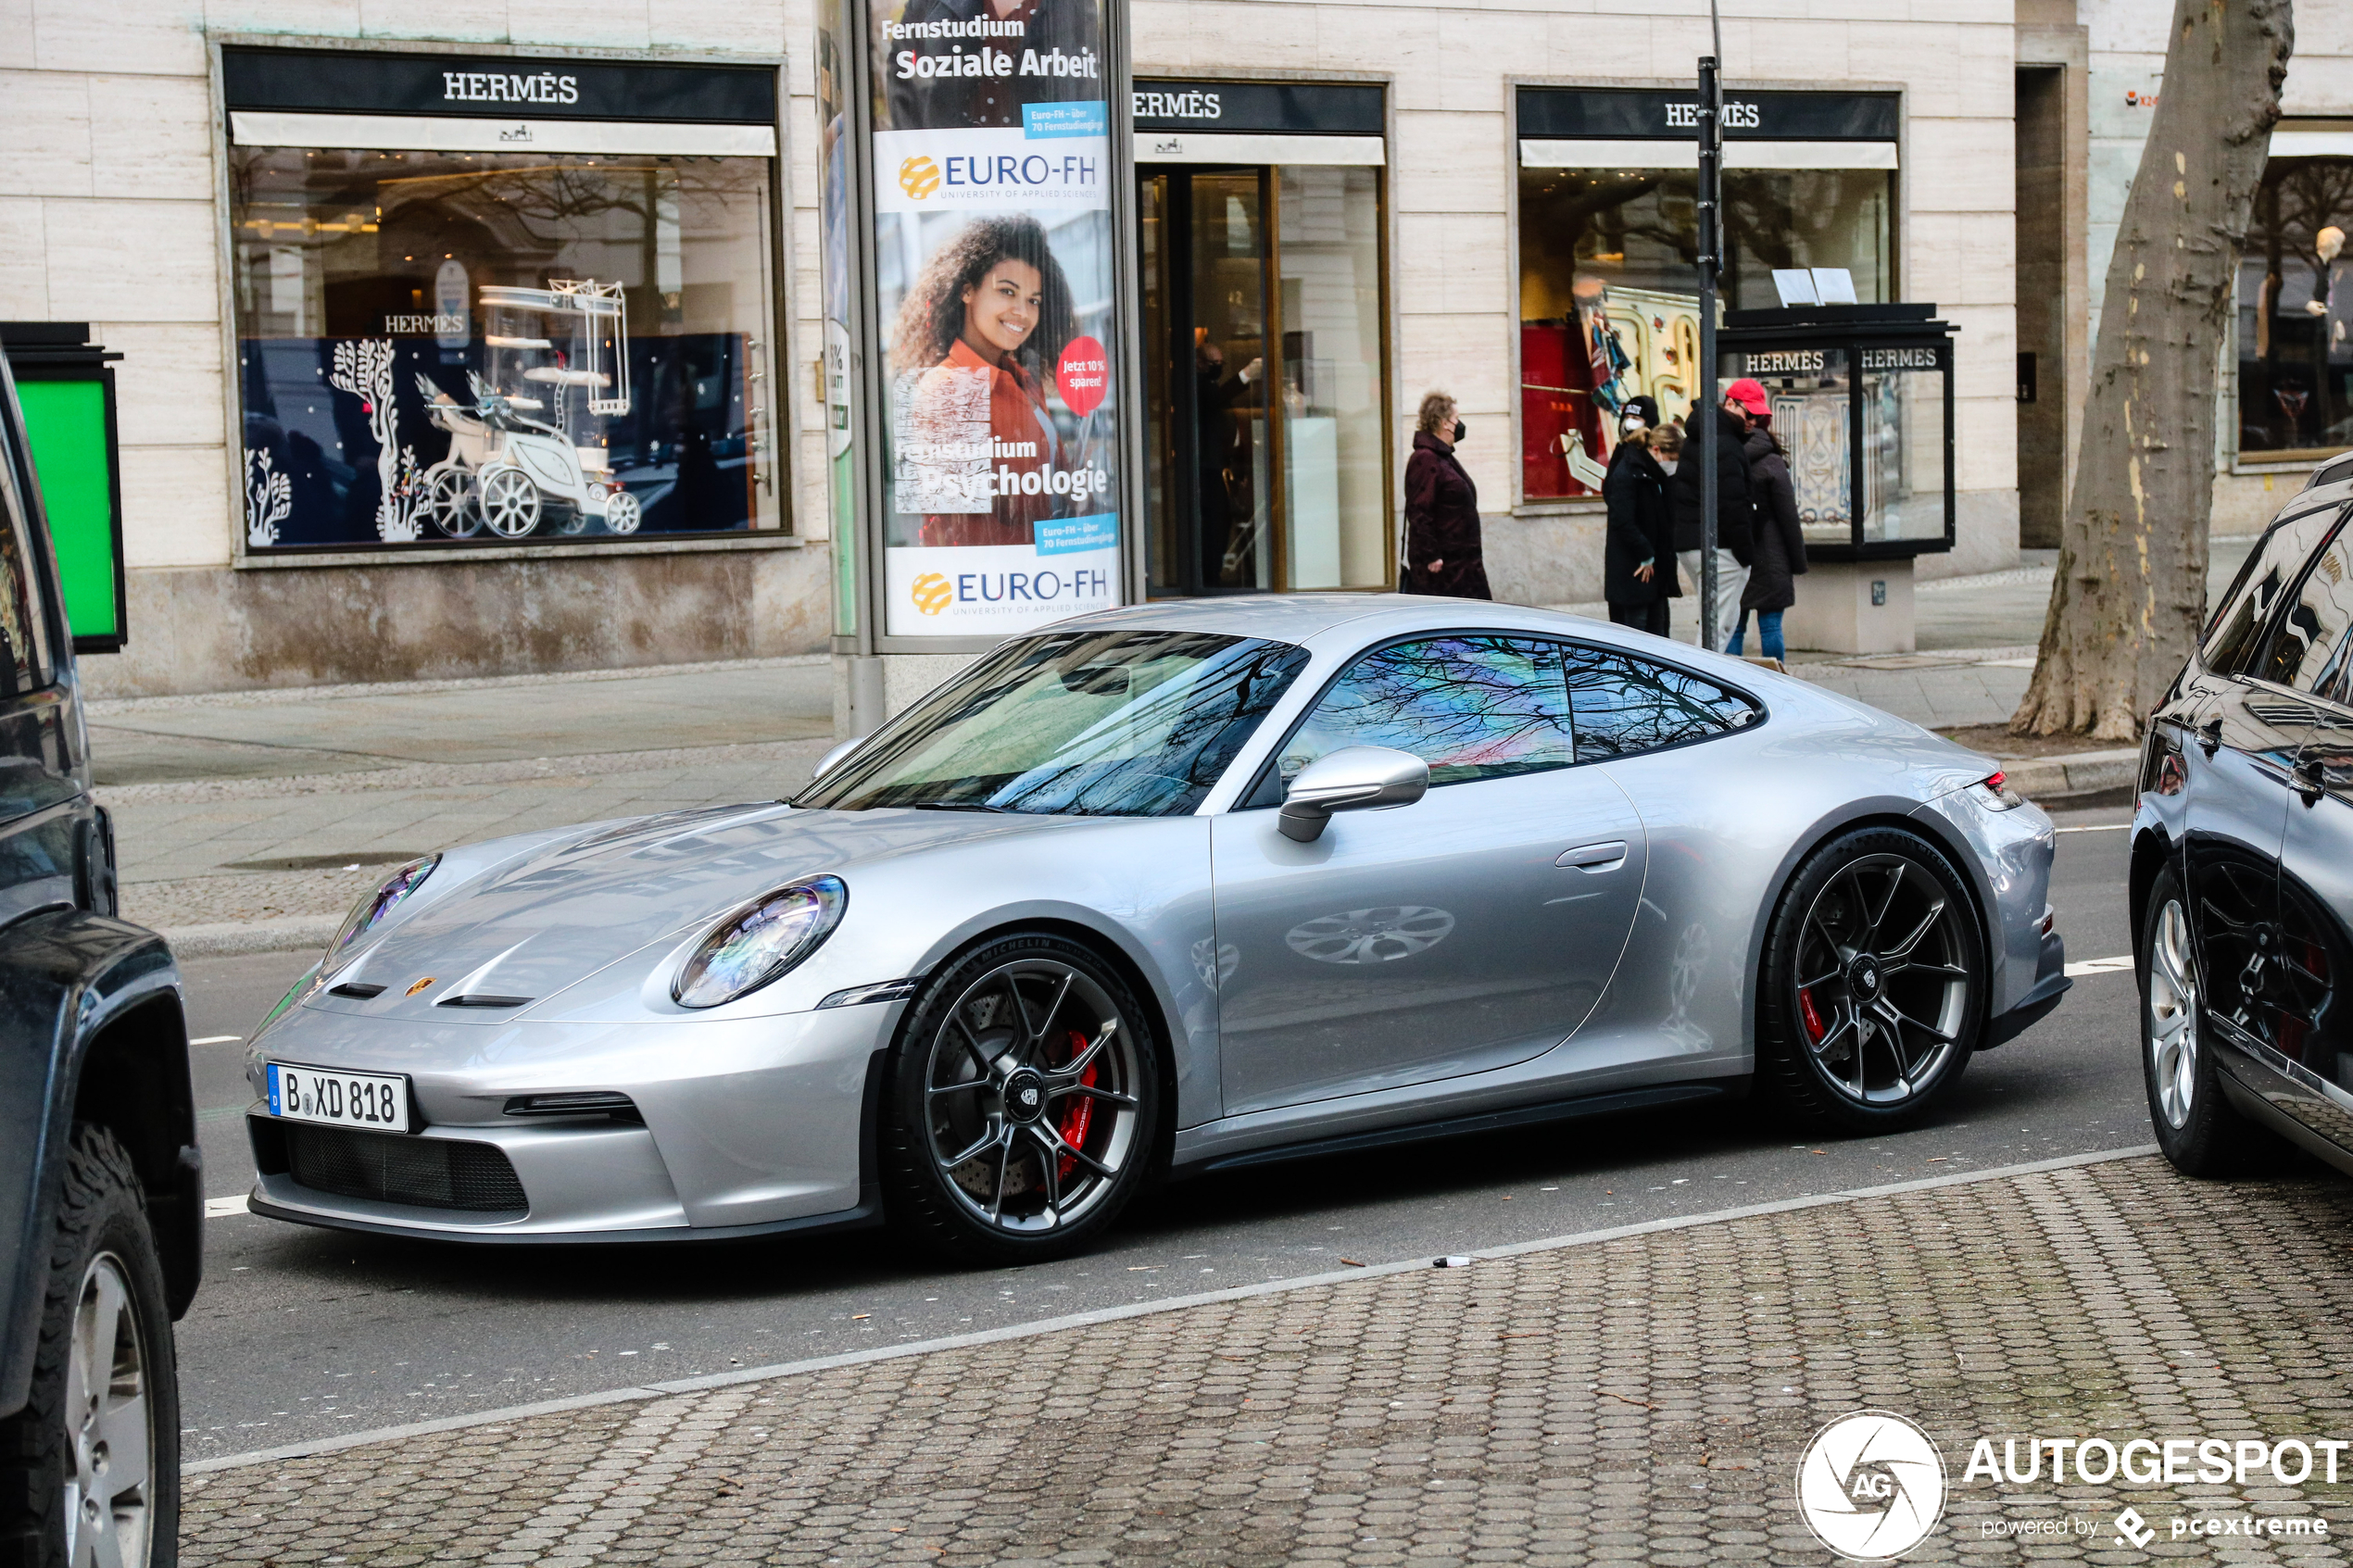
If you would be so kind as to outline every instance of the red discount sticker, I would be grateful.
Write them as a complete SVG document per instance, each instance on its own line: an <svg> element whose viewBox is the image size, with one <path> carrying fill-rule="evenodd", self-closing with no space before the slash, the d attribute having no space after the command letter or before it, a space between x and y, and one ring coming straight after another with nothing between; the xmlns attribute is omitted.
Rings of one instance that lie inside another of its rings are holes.
<svg viewBox="0 0 2353 1568"><path fill-rule="evenodd" d="M1097 339L1084 334L1071 341L1063 350L1056 378L1063 400L1072 411L1082 418L1091 413L1103 400L1108 387L1109 369L1107 351Z"/></svg>

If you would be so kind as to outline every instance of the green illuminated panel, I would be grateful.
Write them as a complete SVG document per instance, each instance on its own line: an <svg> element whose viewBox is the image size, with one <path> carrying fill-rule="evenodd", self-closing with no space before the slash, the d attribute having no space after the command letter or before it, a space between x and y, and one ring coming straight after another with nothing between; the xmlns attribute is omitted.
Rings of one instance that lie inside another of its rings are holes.
<svg viewBox="0 0 2353 1568"><path fill-rule="evenodd" d="M77 637L119 634L113 507L107 438L105 388L99 381L20 381L18 390L44 505L58 563L70 631Z"/></svg>

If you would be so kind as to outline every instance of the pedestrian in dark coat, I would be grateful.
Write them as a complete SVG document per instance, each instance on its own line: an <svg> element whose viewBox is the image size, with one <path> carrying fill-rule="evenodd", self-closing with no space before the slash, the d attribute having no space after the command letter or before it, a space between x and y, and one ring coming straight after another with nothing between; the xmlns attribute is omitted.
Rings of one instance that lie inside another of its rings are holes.
<svg viewBox="0 0 2353 1568"><path fill-rule="evenodd" d="M1454 399L1434 391L1423 398L1405 476L1406 551L1400 592L1488 599L1492 597L1486 576L1475 485L1453 454L1466 429L1457 417Z"/></svg>
<svg viewBox="0 0 2353 1568"><path fill-rule="evenodd" d="M1699 458L1700 420L1712 416L1717 420L1715 458L1718 479L1716 626L1703 631L1702 646L1723 648L1737 622L1739 598L1744 585L1751 542L1753 511L1747 464L1743 448L1753 420L1769 406L1760 383L1745 377L1730 384L1723 401L1714 411L1694 408L1688 416L1684 453L1672 490L1676 517L1676 546L1680 564L1697 591L1705 564L1701 550L1703 535L1701 498L1703 473Z"/></svg>
<svg viewBox="0 0 2353 1568"><path fill-rule="evenodd" d="M1785 452L1767 423L1760 423L1748 436L1744 448L1754 483L1757 512L1749 578L1742 596L1742 622L1728 645L1728 652L1741 654L1749 613L1755 612L1758 621L1760 653L1779 660L1785 653L1781 626L1782 612L1794 604L1793 578L1808 571L1802 524Z"/></svg>
<svg viewBox="0 0 2353 1568"><path fill-rule="evenodd" d="M1669 632L1668 598L1680 596L1673 551L1673 518L1667 493L1669 475L1651 450L1657 420L1655 402L1645 395L1629 400L1602 490L1607 510L1604 558L1604 591L1612 621L1665 637Z"/></svg>

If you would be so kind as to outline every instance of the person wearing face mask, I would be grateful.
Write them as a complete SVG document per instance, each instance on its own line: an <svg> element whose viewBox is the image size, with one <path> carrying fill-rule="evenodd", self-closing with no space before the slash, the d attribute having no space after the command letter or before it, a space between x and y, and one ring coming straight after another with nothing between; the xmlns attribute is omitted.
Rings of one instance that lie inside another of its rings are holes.
<svg viewBox="0 0 2353 1568"><path fill-rule="evenodd" d="M904 424L894 439L972 445L982 432L971 429L980 378L986 378L987 446L993 481L987 510L924 515L918 540L924 546L1026 545L1033 543L1036 521L1055 515L1056 497L1042 483L1034 492L1021 483L1025 475L1051 470L1061 458L1059 433L1046 406L1043 381L1076 332L1070 288L1038 222L1026 215L976 219L930 259L897 314L891 346L891 363L906 387Z"/></svg>
<svg viewBox="0 0 2353 1568"><path fill-rule="evenodd" d="M1659 419L1655 400L1643 395L1630 399L1622 412L1618 438L1602 488L1607 510L1604 564L1604 586L1611 621L1661 636L1669 634L1668 599L1680 596L1673 549L1673 517L1667 493L1669 474L1653 450Z"/></svg>
<svg viewBox="0 0 2353 1568"><path fill-rule="evenodd" d="M1492 596L1486 577L1475 485L1453 454L1466 433L1453 397L1433 390L1422 401L1405 477L1405 562L1399 591L1490 600Z"/></svg>

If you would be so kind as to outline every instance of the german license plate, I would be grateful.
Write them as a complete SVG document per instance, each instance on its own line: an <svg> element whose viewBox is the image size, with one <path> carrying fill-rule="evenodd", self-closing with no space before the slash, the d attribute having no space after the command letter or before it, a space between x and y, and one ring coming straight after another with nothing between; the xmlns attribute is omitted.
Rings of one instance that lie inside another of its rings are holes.
<svg viewBox="0 0 2353 1568"><path fill-rule="evenodd" d="M266 1064L266 1094L270 1114L279 1118L405 1134L410 1130L408 1080L401 1076L326 1070L271 1062Z"/></svg>

